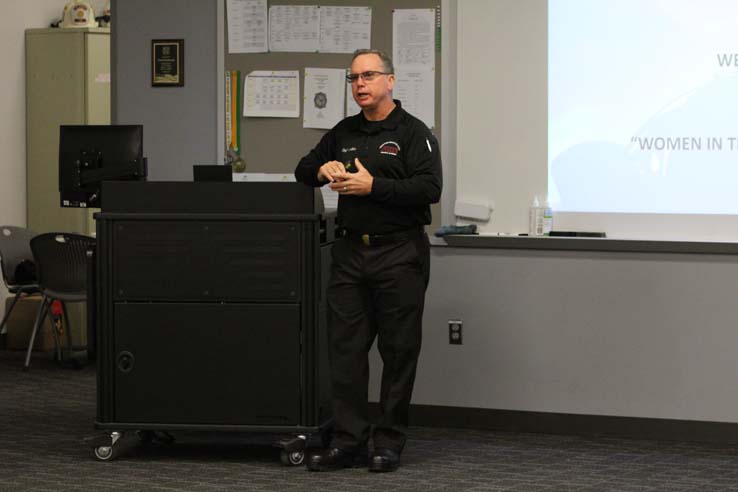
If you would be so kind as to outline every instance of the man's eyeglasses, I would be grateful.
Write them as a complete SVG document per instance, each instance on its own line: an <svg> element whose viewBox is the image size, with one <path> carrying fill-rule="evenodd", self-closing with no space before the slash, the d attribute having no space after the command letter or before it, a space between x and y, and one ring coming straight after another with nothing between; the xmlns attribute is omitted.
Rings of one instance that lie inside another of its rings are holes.
<svg viewBox="0 0 738 492"><path fill-rule="evenodd" d="M391 72L369 71L364 72L356 74L350 74L346 76L347 83L356 83L361 77L365 82L370 82L380 75L388 75L392 74Z"/></svg>

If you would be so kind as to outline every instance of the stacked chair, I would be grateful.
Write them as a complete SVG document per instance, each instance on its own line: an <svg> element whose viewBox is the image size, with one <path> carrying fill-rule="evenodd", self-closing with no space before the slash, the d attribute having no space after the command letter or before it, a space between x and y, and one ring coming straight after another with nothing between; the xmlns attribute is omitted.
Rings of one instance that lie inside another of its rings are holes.
<svg viewBox="0 0 738 492"><path fill-rule="evenodd" d="M72 348L71 329L67 312L66 302L87 302L87 255L95 246L95 238L78 234L53 232L38 235L32 238L30 244L36 266L38 278L38 288L43 297L31 335L23 370L28 370L33 345L37 332L47 315L51 319L50 312L51 304L55 299L61 302L67 340L67 346L70 357ZM54 330L57 352L57 357L62 360L58 335L55 328Z"/></svg>
<svg viewBox="0 0 738 492"><path fill-rule="evenodd" d="M16 304L21 297L37 293L39 289L34 269L33 256L30 246L30 241L37 233L25 228L12 226L0 226L0 263L3 280L9 292L15 295L0 324L0 335L4 335L7 331L6 324Z"/></svg>

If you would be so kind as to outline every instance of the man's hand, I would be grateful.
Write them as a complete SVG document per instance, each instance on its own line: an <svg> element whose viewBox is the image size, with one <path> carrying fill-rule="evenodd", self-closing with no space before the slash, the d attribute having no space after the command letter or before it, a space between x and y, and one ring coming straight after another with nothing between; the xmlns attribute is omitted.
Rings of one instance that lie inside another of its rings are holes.
<svg viewBox="0 0 738 492"><path fill-rule="evenodd" d="M329 185L331 189L338 192L343 195L349 195L364 196L371 193L373 182L373 177L356 157L354 163L357 169L356 173L344 173L344 175L334 181Z"/></svg>
<svg viewBox="0 0 738 492"><path fill-rule="evenodd" d="M333 183L339 180L345 179L347 173L343 163L336 161L329 161L322 165L319 169L317 177L320 182L328 182Z"/></svg>

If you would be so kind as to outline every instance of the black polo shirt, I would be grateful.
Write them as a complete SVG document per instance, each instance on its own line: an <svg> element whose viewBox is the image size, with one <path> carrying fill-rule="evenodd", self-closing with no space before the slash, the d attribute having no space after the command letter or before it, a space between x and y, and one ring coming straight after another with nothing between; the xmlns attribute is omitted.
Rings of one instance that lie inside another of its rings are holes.
<svg viewBox="0 0 738 492"><path fill-rule="evenodd" d="M355 233L384 234L429 224L431 220L430 205L439 201L442 187L442 175L441 162L437 140L423 122L403 110L399 100L394 100L396 107L383 121L368 121L362 113L346 118L325 134L317 146L301 159L295 171L296 178L299 182L318 187L327 183L318 181L317 175L319 168L328 161L336 160L345 164L350 172L355 172L354 158L358 158L374 179L371 193L366 196L340 195L338 203L338 220L340 225Z"/></svg>

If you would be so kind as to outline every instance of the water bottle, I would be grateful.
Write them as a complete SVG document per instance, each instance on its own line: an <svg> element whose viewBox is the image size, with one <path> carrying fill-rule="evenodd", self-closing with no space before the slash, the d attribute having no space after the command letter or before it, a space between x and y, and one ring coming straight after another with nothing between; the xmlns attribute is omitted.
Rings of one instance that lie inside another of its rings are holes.
<svg viewBox="0 0 738 492"><path fill-rule="evenodd" d="M539 236L543 235L544 223L544 207L542 207L538 196L535 196L529 214L529 236Z"/></svg>
<svg viewBox="0 0 738 492"><path fill-rule="evenodd" d="M543 211L542 214L542 235L548 236L553 229L553 212L547 199L542 206Z"/></svg>

